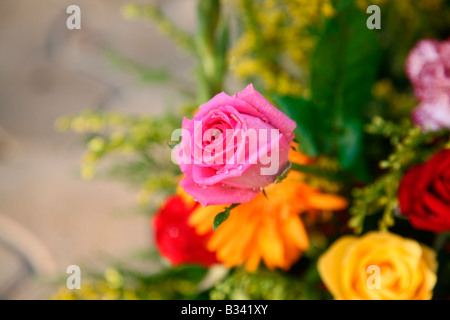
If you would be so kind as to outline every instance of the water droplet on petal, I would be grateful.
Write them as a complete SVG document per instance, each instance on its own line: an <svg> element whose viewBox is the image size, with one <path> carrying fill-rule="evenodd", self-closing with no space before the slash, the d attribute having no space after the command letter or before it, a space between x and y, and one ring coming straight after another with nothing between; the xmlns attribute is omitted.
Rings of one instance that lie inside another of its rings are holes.
<svg viewBox="0 0 450 320"><path fill-rule="evenodd" d="M177 227L174 227L170 228L168 232L169 232L169 236L172 238L177 238L179 235L179 229Z"/></svg>
<svg viewBox="0 0 450 320"><path fill-rule="evenodd" d="M237 167L237 171L238 169L239 171L243 169L243 165L238 165Z"/></svg>
<svg viewBox="0 0 450 320"><path fill-rule="evenodd" d="M209 188L205 185L202 185L201 187L202 189L206 189Z"/></svg>
<svg viewBox="0 0 450 320"><path fill-rule="evenodd" d="M224 170L223 168L223 174L227 175L229 172L229 170L225 168Z"/></svg>

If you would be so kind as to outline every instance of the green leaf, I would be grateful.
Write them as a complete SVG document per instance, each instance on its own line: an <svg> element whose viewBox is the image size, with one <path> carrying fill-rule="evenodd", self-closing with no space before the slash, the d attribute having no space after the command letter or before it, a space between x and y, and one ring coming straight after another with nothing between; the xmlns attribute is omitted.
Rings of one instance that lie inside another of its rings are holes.
<svg viewBox="0 0 450 320"><path fill-rule="evenodd" d="M214 219L213 227L214 231L225 221L227 220L230 214L231 209L232 209L239 205L240 204L232 204L223 211L216 215L216 216Z"/></svg>
<svg viewBox="0 0 450 320"><path fill-rule="evenodd" d="M277 106L286 114L298 124L295 130L296 137L301 151L306 154L313 157L318 155L322 151L318 142L320 139L320 135L325 133L320 127L320 123L317 119L317 113L314 104L302 98L291 97L287 96L275 96L274 100Z"/></svg>
<svg viewBox="0 0 450 320"><path fill-rule="evenodd" d="M343 133L338 137L338 159L343 168L351 169L354 175L368 182L369 177L367 171L366 162L364 156L364 151L363 147L364 139L364 123L359 119L349 119L343 129Z"/></svg>
<svg viewBox="0 0 450 320"><path fill-rule="evenodd" d="M263 188L262 192L265 198L268 199L267 195L264 189Z"/></svg>
<svg viewBox="0 0 450 320"><path fill-rule="evenodd" d="M346 176L343 172L336 172L325 170L315 167L306 165L302 165L294 163L292 163L291 170L292 170L308 174L310 174L322 177L327 179L331 181L342 182L343 182L347 181L350 177Z"/></svg>
<svg viewBox="0 0 450 320"><path fill-rule="evenodd" d="M329 21L324 33L316 48L311 60L311 85L312 101L316 105L319 120L323 125L323 129L328 135L324 143L330 145L333 153L337 155L343 168L351 171L361 179L367 179L367 171L364 156L364 139L363 126L365 122L364 109L368 104L371 98L371 88L376 79L380 58L380 48L373 30L369 30L366 26L366 15L362 12L349 0L339 6L337 16Z"/></svg>
<svg viewBox="0 0 450 320"><path fill-rule="evenodd" d="M281 174L278 176L277 177L275 183L279 183L283 181L287 176L291 169L292 163L290 162L288 162L288 164ZM265 192L263 189L263 193L265 194ZM266 197L267 199L267 196Z"/></svg>
<svg viewBox="0 0 450 320"><path fill-rule="evenodd" d="M222 212L216 215L216 216L214 219L214 226L213 224L214 231L225 221L227 220L230 214L230 212L228 208L224 211Z"/></svg>

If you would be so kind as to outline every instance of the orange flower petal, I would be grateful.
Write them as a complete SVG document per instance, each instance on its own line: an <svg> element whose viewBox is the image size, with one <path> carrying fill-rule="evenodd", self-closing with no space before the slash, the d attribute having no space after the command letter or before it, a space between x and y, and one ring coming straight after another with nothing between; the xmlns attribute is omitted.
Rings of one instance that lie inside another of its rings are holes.
<svg viewBox="0 0 450 320"><path fill-rule="evenodd" d="M319 193L320 192L314 192L309 195L307 199L309 205L312 208L323 210L341 210L345 209L348 205L347 201L343 198L335 195Z"/></svg>
<svg viewBox="0 0 450 320"><path fill-rule="evenodd" d="M257 248L255 248L251 253L246 263L245 268L250 272L256 271L259 265L261 260L261 256Z"/></svg>
<svg viewBox="0 0 450 320"><path fill-rule="evenodd" d="M280 234L277 228L275 219L271 219L269 220L265 220L261 228L258 239L258 246L262 255L263 260L269 268L274 268L278 265L283 264L284 260L284 248L282 239Z"/></svg>
<svg viewBox="0 0 450 320"><path fill-rule="evenodd" d="M301 220L299 216L290 215L284 224L284 232L297 247L303 251L307 250L309 246L309 242L308 238L307 233Z"/></svg>

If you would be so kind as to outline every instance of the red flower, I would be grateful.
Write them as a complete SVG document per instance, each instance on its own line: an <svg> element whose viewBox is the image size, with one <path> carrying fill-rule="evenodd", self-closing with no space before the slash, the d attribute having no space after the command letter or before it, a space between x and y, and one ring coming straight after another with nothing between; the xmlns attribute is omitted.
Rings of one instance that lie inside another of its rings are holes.
<svg viewBox="0 0 450 320"><path fill-rule="evenodd" d="M400 184L399 191L399 197L400 207L402 214L409 217L411 224L416 228L436 232L441 232L450 231L450 148L440 152L433 156L429 161L424 164L416 166L409 170L403 178Z"/></svg>
<svg viewBox="0 0 450 320"><path fill-rule="evenodd" d="M173 196L166 201L162 208L158 211L153 220L153 224L155 231L155 238L157 246L161 255L168 259L173 265L182 264L197 264L207 267L217 262L214 252L206 250L206 243L210 235L198 235L193 227L189 226L187 222L190 215L196 206L196 204L192 205L185 202L181 196Z"/></svg>

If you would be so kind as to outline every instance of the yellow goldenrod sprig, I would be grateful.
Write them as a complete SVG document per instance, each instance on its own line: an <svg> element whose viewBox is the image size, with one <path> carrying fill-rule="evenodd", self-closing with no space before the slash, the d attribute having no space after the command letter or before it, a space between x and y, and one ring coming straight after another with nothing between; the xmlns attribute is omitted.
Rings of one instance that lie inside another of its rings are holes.
<svg viewBox="0 0 450 320"><path fill-rule="evenodd" d="M375 117L366 129L369 134L380 135L390 139L390 142L393 147L393 152L384 160L379 163L380 168L386 171L381 176L372 183L362 188L353 189L352 193L354 200L350 213L352 217L349 222L349 226L357 233L363 232L364 218L382 211L382 216L378 223L380 230L385 230L394 225L394 217L398 207L398 186L405 172L413 165L424 162L433 154L443 148L443 143L436 143L436 139L445 135L444 131L423 133L421 128L412 124L410 120L405 120L398 124L385 120L380 117Z"/></svg>

